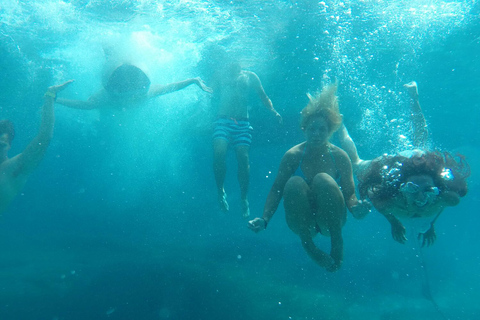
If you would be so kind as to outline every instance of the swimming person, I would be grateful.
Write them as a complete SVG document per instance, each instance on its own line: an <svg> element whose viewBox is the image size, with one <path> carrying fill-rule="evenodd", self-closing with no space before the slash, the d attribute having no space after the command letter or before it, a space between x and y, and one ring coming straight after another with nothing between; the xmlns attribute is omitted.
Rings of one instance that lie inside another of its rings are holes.
<svg viewBox="0 0 480 320"><path fill-rule="evenodd" d="M470 174L470 168L462 155L452 156L449 152L431 151L426 148L428 133L425 119L420 106L417 85L414 81L405 85L411 98L411 118L413 126L413 141L416 149L404 151L394 155L384 155L371 160L360 160L355 144L344 126L339 130L340 145L348 154L352 162L355 173L359 181L359 190L361 198L370 200L375 208L387 219L391 226L391 232L394 239L402 244L407 240L405 227L400 220L418 223L420 228L418 237L422 242L422 246L433 244L436 238L434 223L446 207L456 206L462 197L468 192L466 179Z"/></svg>
<svg viewBox="0 0 480 320"><path fill-rule="evenodd" d="M197 85L200 89L208 93L212 93L212 89L206 86L203 80L197 77L188 79L178 82L165 85L155 85L151 86L150 80L146 74L139 68L133 65L125 63L116 68L107 79L102 89L90 97L87 101L73 100L58 98L57 103L72 108L89 110L103 108L113 108L118 109L131 108L149 99L181 90L193 84Z"/></svg>
<svg viewBox="0 0 480 320"><path fill-rule="evenodd" d="M303 247L309 256L319 265L329 271L335 271L340 268L343 260L343 246L342 229L347 219L346 208L358 219L363 218L370 211L370 203L358 200L356 196L351 163L347 154L342 150L328 141L331 136L340 126L342 122L342 117L339 112L338 99L336 95L337 85L333 84L324 88L321 92L314 97L309 96L310 102L301 112L301 127L305 134L306 141L295 146L286 152L281 161L277 176L269 193L265 204L262 217L249 221L248 227L256 232L264 230L276 211L283 196L287 224L292 231L299 236ZM313 239L318 233L331 238L331 250L329 255L315 246Z"/></svg>
<svg viewBox="0 0 480 320"><path fill-rule="evenodd" d="M44 96L44 104L42 110L42 118L39 131L37 135L28 145L23 152L11 158L8 157L8 152L15 134L13 123L8 120L0 120L0 214L4 212L15 197L23 188L29 176L38 165L43 158L53 135L54 123L55 119L54 112L54 103L57 93L61 91L70 84L74 80L70 80L61 85L49 87Z"/></svg>
<svg viewBox="0 0 480 320"><path fill-rule="evenodd" d="M253 129L250 125L248 109L249 103L248 99L250 91L254 91L261 100L265 107L275 116L279 123L282 123L282 116L275 110L271 101L265 92L259 77L253 72L241 69L240 63L230 63L213 84L214 92L214 100L218 106L217 120L215 122L215 126L213 138L214 159L213 168L217 187L218 201L221 210L225 212L229 211L229 205L227 201L227 196L224 187L224 183L226 172L226 156L229 144L235 148L238 165L238 179L240 187L241 197L241 209L242 215L245 219L250 215L249 204L247 196L248 193L250 168L249 161L249 150L252 139L252 133Z"/></svg>

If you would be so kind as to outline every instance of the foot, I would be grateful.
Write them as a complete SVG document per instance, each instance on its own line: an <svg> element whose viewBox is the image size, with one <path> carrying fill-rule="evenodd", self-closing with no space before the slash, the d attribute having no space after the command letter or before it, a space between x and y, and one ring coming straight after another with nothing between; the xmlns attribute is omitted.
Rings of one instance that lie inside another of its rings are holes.
<svg viewBox="0 0 480 320"><path fill-rule="evenodd" d="M224 190L222 193L219 193L218 198L218 202L221 210L226 213L227 212L229 211L229 205L226 199L227 197L227 196Z"/></svg>
<svg viewBox="0 0 480 320"><path fill-rule="evenodd" d="M414 99L418 98L418 90L417 83L414 81L404 84L404 86L407 90L410 96Z"/></svg>
<svg viewBox="0 0 480 320"><path fill-rule="evenodd" d="M244 199L246 200L241 200L241 205L242 217L246 219L247 218L250 216L249 204L248 200Z"/></svg>

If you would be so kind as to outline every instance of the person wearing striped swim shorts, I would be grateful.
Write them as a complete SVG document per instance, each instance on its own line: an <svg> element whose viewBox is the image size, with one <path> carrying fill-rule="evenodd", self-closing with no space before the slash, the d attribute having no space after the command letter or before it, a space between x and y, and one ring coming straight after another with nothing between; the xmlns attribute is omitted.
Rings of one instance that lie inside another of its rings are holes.
<svg viewBox="0 0 480 320"><path fill-rule="evenodd" d="M250 125L248 111L250 92L255 92L267 109L271 111L275 116L277 120L281 123L282 119L281 115L274 109L271 101L265 92L259 78L253 71L242 70L239 63L233 62L227 64L227 66L219 71L212 84L213 90L213 101L218 104L218 110L213 137L214 161L213 165L218 195L218 202L221 210L225 212L229 212L229 205L227 201L227 196L224 187L224 182L226 174L226 156L229 145L234 148L238 164L238 178L241 194L241 209L242 215L245 219L250 215L249 204L247 196L249 183L249 150L252 140L252 133L253 129Z"/></svg>

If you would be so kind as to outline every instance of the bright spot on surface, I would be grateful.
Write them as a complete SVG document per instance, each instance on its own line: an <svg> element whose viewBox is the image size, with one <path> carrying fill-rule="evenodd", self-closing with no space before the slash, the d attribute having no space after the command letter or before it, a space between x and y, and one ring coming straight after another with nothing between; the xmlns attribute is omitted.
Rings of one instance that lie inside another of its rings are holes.
<svg viewBox="0 0 480 320"><path fill-rule="evenodd" d="M398 136L402 139L406 139L406 136L402 135L400 135Z"/></svg>
<svg viewBox="0 0 480 320"><path fill-rule="evenodd" d="M237 259L241 260L240 259L243 257L241 255L237 255Z"/></svg>
<svg viewBox="0 0 480 320"><path fill-rule="evenodd" d="M116 309L112 307L110 308L106 311L106 315L108 316L112 314L114 312L115 312Z"/></svg>

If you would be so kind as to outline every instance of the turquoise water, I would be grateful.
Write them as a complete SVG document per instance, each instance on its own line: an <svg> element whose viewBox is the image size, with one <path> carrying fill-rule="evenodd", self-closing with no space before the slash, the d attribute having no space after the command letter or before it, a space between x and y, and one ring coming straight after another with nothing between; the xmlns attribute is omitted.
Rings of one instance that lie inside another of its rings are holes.
<svg viewBox="0 0 480 320"><path fill-rule="evenodd" d="M255 131L251 151L251 215L259 217L283 153L304 138L298 126L300 110L307 104L307 96L329 82L338 80L341 112L363 159L409 147L408 97L402 85L413 80L418 81L421 103L429 126L433 147L465 154L472 168L468 194L457 207L446 209L436 224L437 240L433 246L419 250L412 233L404 246L392 240L387 222L375 211L360 222L350 216L344 229L345 261L341 270L331 275L308 259L297 238L286 226L282 205L264 233L253 234L241 217L235 158L230 153L226 184L231 210L227 215L218 211L212 165L210 96L194 86L156 99L132 110L80 111L57 105L54 137L43 162L0 220L0 319L353 319L479 319L480 267L478 228L480 137L479 89L480 81L480 5L478 1L203 1L193 0L171 1L5 1L0 2L0 96L0 116L16 123L16 135L10 155L20 153L37 132L43 95L47 87L71 79L76 80L60 97L85 100L102 86L102 71L107 63L104 48L113 48L118 58L133 62L147 73L152 83L165 84L200 75L208 84L213 70L223 62L226 54L258 74L276 109L284 116L284 125L280 127L260 105L252 105L251 120ZM427 279L434 302L426 299L421 290ZM327 239L315 239L320 247L327 248Z"/></svg>

